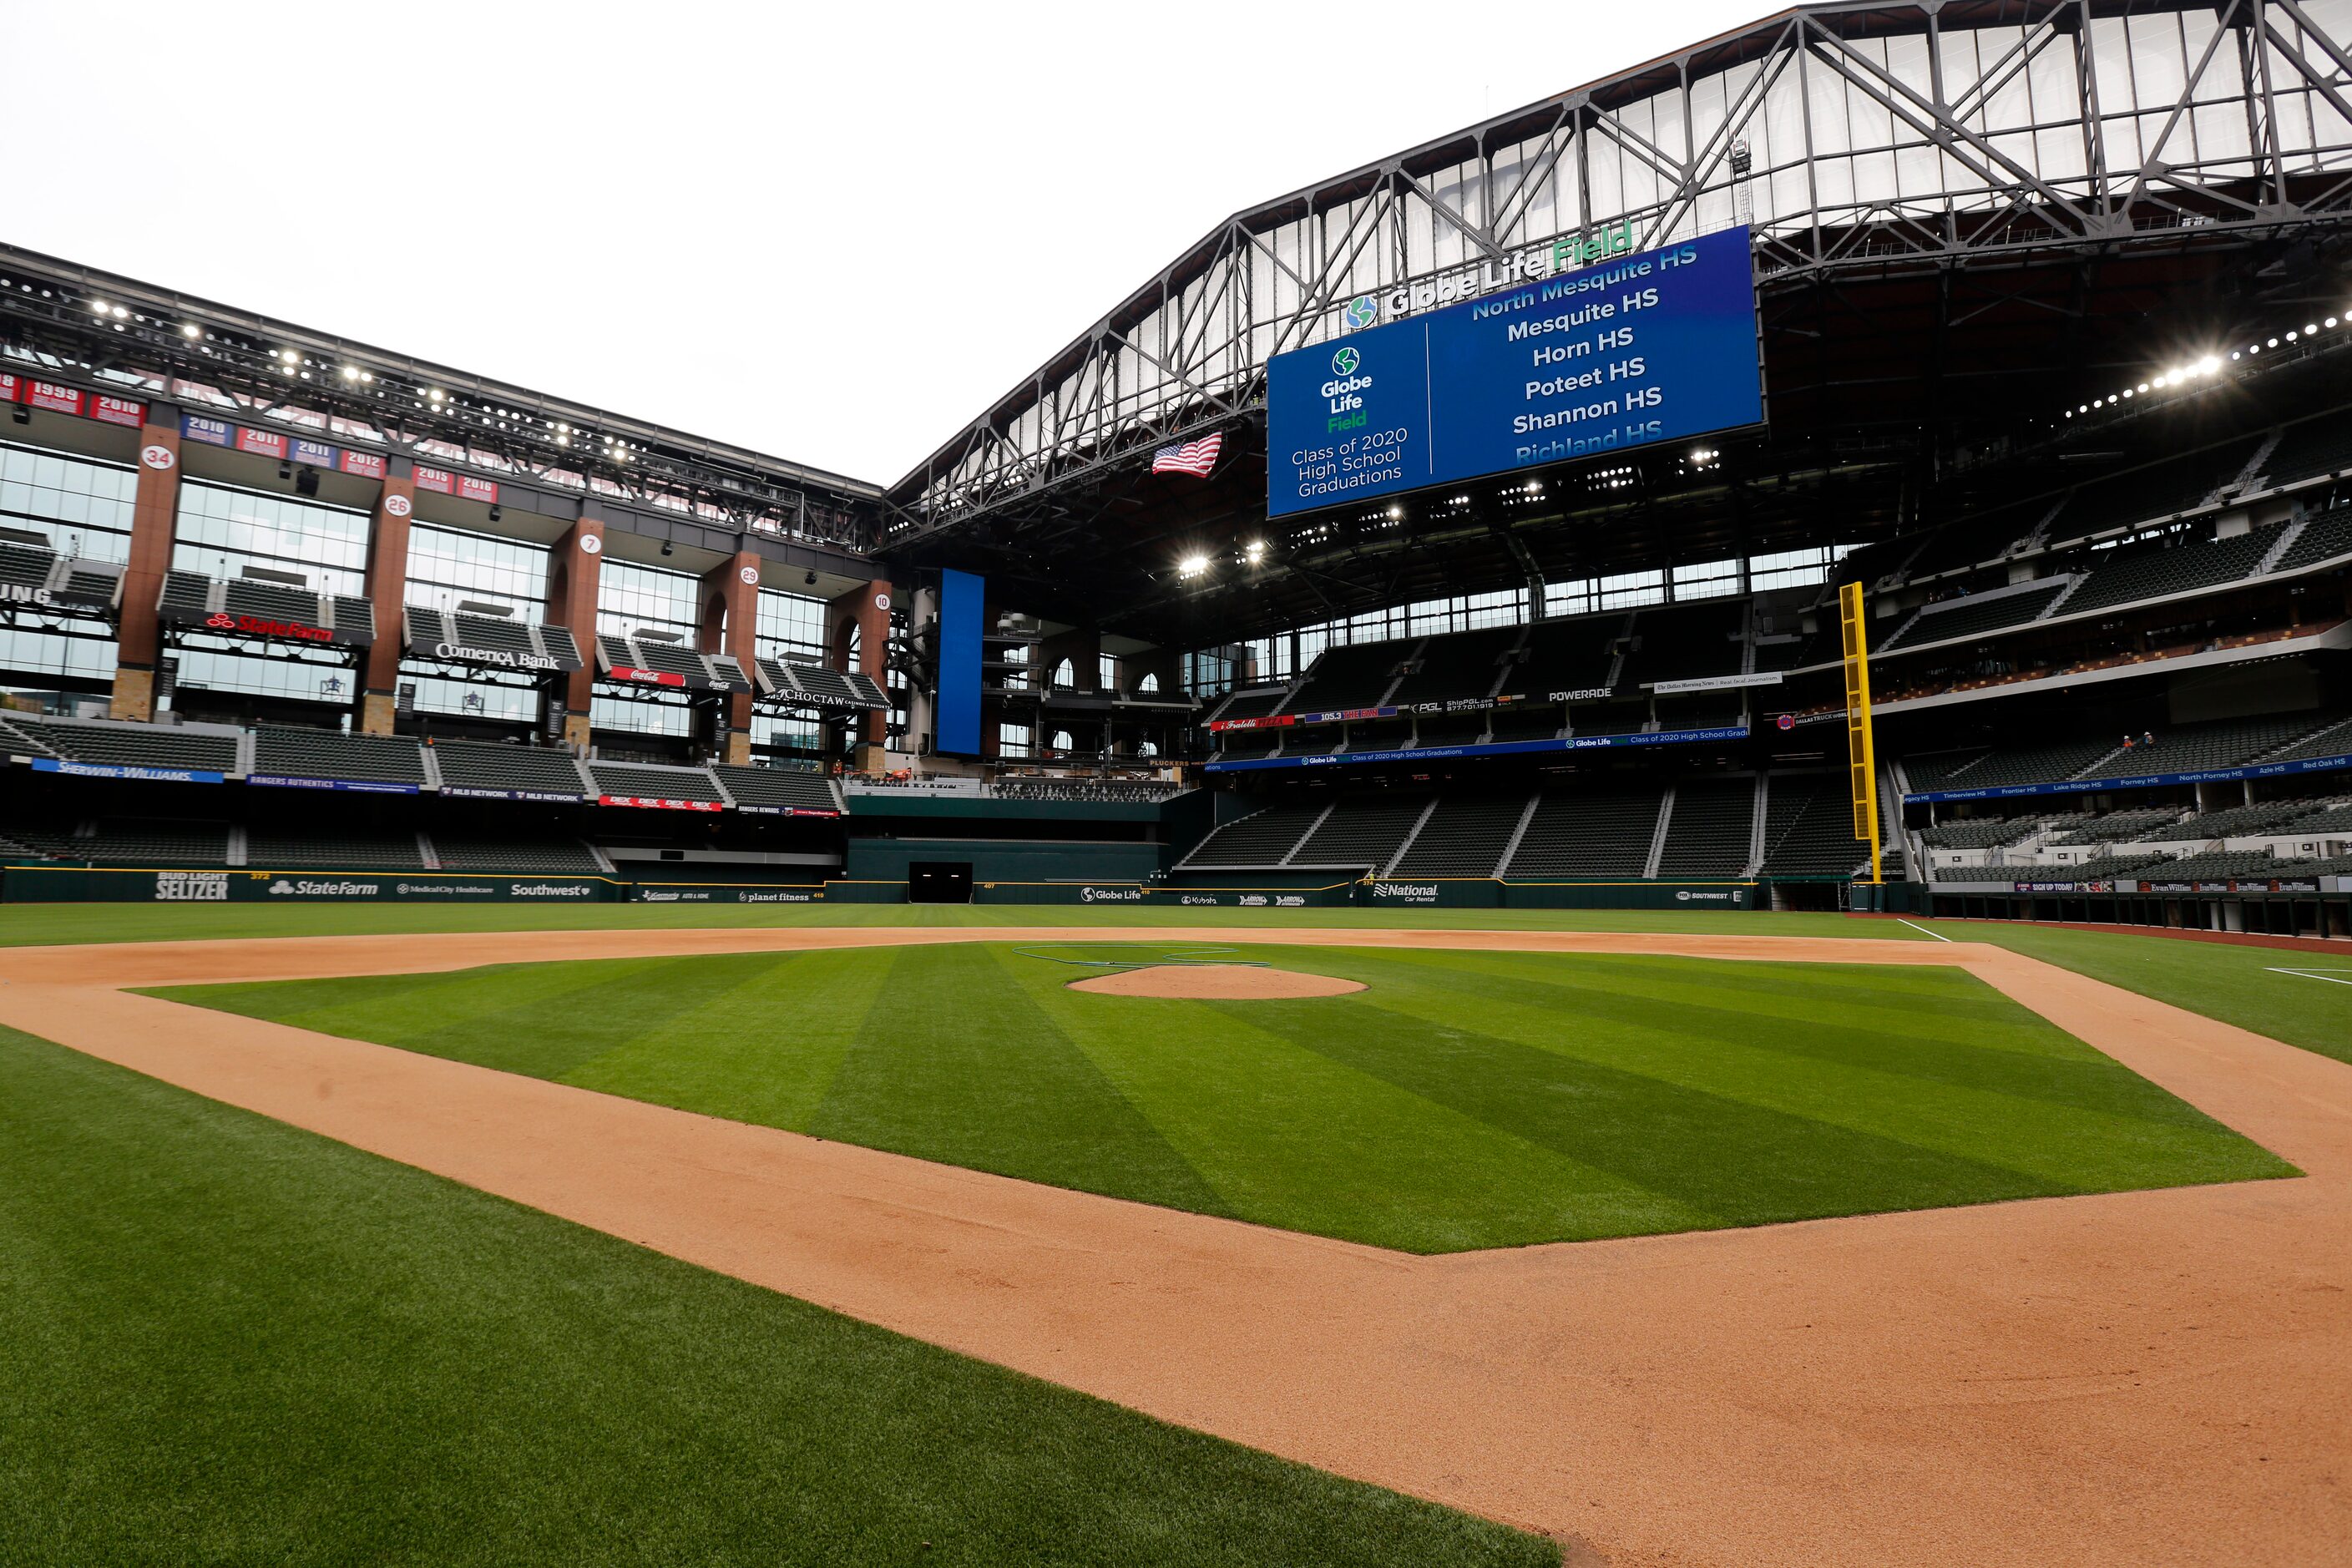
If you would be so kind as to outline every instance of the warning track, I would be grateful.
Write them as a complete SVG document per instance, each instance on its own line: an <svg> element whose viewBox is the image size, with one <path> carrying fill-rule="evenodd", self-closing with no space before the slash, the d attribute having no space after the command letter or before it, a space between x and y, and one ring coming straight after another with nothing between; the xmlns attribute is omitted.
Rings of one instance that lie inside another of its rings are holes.
<svg viewBox="0 0 2352 1568"><path fill-rule="evenodd" d="M1957 964L2303 1168L2305 1178L1808 1222L1770 1227L1421 1258L1054 1189L124 994L121 987L456 969L492 963L957 942L1102 942L1099 928L478 933L16 949L0 952L0 1023L769 1288L1289 1458L1553 1533L1574 1563L2313 1563L2347 1561L2352 1496L2352 1068L1979 943L1493 931L1121 930L1118 941L1651 953L1807 962Z"/></svg>

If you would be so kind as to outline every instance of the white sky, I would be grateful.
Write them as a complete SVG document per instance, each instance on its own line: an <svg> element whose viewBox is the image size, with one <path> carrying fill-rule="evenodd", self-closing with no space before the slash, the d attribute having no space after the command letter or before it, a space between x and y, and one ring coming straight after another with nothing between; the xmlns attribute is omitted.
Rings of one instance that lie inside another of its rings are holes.
<svg viewBox="0 0 2352 1568"><path fill-rule="evenodd" d="M0 0L0 63L9 105L0 239L306 326L884 484L892 481L1230 212L1757 19L1772 0L1468 8L1437 4L955 5L446 4L113 4L95 11L47 0Z"/></svg>

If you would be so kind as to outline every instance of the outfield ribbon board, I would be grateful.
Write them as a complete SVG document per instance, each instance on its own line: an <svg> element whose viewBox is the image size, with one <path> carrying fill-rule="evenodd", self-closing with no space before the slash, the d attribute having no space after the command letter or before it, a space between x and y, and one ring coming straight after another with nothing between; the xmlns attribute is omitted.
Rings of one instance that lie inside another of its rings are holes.
<svg viewBox="0 0 2352 1568"><path fill-rule="evenodd" d="M816 903L824 899L824 889L814 886L634 883L629 889L628 901L675 904L715 904L793 905Z"/></svg>
<svg viewBox="0 0 2352 1568"><path fill-rule="evenodd" d="M420 785L396 782L314 778L268 774L249 774L245 782L252 785L391 795L415 795L420 793Z"/></svg>
<svg viewBox="0 0 2352 1568"><path fill-rule="evenodd" d="M715 813L726 809L722 802L605 795L597 796L598 804L610 806Z"/></svg>
<svg viewBox="0 0 2352 1568"><path fill-rule="evenodd" d="M446 797L501 800L553 804L576 804L589 798L583 795L511 788L498 788L444 784L439 793Z"/></svg>
<svg viewBox="0 0 2352 1568"><path fill-rule="evenodd" d="M2032 784L1950 789L1913 793L1904 797L1906 802L1938 803L2058 795L2207 783L2230 782L2352 770L2352 752L2326 756L2222 768L2083 780L2066 780Z"/></svg>
<svg viewBox="0 0 2352 1568"><path fill-rule="evenodd" d="M1210 762L1203 765L1203 772L1221 773L1284 768L1485 757L1743 740L1750 734L1747 725L1735 726L1418 748L1341 752Z"/></svg>
<svg viewBox="0 0 2352 1568"><path fill-rule="evenodd" d="M226 773L215 770L161 768L127 763L94 763L51 758L35 758L30 762L34 771L84 777L178 783L218 784L226 782Z"/></svg>
<svg viewBox="0 0 2352 1568"><path fill-rule="evenodd" d="M1350 302L1341 319L1358 331L1268 361L1268 516L1360 502L1433 486L1761 424L1765 418L1750 231L1742 226L1649 251L1619 255L1381 326L1370 296Z"/></svg>

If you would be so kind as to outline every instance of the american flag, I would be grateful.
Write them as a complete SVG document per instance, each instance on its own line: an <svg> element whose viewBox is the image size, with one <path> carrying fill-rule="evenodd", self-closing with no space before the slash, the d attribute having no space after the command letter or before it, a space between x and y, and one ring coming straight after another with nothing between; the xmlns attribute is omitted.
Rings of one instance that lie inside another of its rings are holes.
<svg viewBox="0 0 2352 1568"><path fill-rule="evenodd" d="M1150 470L1153 474L1182 473L1203 479L1209 476L1221 452L1223 435L1219 432L1192 441L1163 447L1155 452Z"/></svg>

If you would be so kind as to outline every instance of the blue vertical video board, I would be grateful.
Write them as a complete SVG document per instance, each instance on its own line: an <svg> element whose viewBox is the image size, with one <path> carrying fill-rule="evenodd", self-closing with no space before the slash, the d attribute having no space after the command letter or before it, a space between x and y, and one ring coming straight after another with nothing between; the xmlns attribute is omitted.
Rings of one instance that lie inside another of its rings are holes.
<svg viewBox="0 0 2352 1568"><path fill-rule="evenodd" d="M1647 252L1621 256L1272 358L1268 363L1268 516L1278 516L1762 423L1765 415L1749 232L1744 226Z"/></svg>
<svg viewBox="0 0 2352 1568"><path fill-rule="evenodd" d="M939 680L934 701L934 751L947 755L977 756L981 751L981 696L983 577L952 570L942 570L939 625Z"/></svg>

